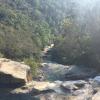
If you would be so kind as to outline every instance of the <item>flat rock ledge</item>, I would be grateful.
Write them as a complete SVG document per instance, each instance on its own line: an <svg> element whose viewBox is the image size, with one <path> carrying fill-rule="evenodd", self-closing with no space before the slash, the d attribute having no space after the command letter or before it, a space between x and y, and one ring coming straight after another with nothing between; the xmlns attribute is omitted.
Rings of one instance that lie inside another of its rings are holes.
<svg viewBox="0 0 100 100"><path fill-rule="evenodd" d="M93 79L91 79L87 81L82 80L72 81L63 81L47 82L41 82L33 81L20 88L14 89L16 90L11 91L12 94L28 94L33 97L37 99L35 100L100 100L100 83L99 83Z"/></svg>

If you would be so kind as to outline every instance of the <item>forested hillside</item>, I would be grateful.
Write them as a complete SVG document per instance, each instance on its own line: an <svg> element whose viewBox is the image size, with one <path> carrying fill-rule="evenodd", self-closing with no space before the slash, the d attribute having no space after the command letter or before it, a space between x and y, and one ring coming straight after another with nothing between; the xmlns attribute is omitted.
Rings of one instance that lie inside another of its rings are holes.
<svg viewBox="0 0 100 100"><path fill-rule="evenodd" d="M46 45L49 45L54 42L58 38L60 34L63 34L63 26L64 22L68 21L68 25L70 24L70 20L74 19L75 17L75 8L76 6L74 2L65 0L62 3L62 0L57 0L59 1L53 0L0 0L0 56L20 61L23 61L33 67L33 71L36 72L36 68L40 65L37 64L41 61L41 52Z"/></svg>
<svg viewBox="0 0 100 100"><path fill-rule="evenodd" d="M55 0L15 0L0 0L0 51L3 56L13 59L18 59L31 56L33 55L37 55L39 52L44 46L49 44L53 42L54 38L54 34L60 33L61 30L60 30L62 22L64 21L64 18L69 17L74 17L74 13L73 12L72 7L74 4L70 2L65 0L67 2L61 2L63 1L59 0L59 2ZM65 5L67 4L68 6Z"/></svg>
<svg viewBox="0 0 100 100"><path fill-rule="evenodd" d="M76 64L92 66L99 66L100 64L100 50L99 45L100 29L99 25L100 23L99 19L100 15L99 11L100 7L96 5L98 4L94 4L94 6L89 9L85 7L81 8L79 2L75 2L75 0L62 0L50 0L0 0L0 53L1 57L6 57L11 59L20 60L24 60L29 63L33 65L35 64L26 59L30 59L29 58L35 59L35 63L41 60L40 54L44 47L49 44L54 43L55 45L52 51L52 59L57 62L59 63L66 64Z"/></svg>
<svg viewBox="0 0 100 100"><path fill-rule="evenodd" d="M100 69L100 36L100 12L99 1L93 3L93 1L91 1L90 4L90 6L83 4L80 6L76 6L77 8L76 17L72 20L69 19L65 20L64 24L63 25L63 30L62 34L63 34L60 39L56 40L54 49L53 50L52 54L53 60L54 60L60 63L67 64L72 64L83 65L93 67L96 69ZM82 6L82 5L86 5L84 6Z"/></svg>

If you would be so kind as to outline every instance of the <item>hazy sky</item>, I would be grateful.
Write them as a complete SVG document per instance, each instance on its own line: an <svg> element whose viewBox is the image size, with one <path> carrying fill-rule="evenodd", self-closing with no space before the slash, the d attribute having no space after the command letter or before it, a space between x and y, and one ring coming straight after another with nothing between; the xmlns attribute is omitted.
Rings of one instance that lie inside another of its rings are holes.
<svg viewBox="0 0 100 100"><path fill-rule="evenodd" d="M82 7L93 7L96 3L100 1L100 0L74 0L77 1L81 6Z"/></svg>
<svg viewBox="0 0 100 100"><path fill-rule="evenodd" d="M73 0L76 2L80 5L79 8L79 12L82 13L83 13L88 10L92 10L92 8L100 5L100 0Z"/></svg>
<svg viewBox="0 0 100 100"><path fill-rule="evenodd" d="M79 6L77 7L79 8L77 12L76 12L79 19L77 19L82 21L82 19L84 23L84 18L86 17L84 17L87 12L91 10L92 10L93 7L96 6L96 2L98 6L99 3L100 5L100 0L73 0L78 3Z"/></svg>

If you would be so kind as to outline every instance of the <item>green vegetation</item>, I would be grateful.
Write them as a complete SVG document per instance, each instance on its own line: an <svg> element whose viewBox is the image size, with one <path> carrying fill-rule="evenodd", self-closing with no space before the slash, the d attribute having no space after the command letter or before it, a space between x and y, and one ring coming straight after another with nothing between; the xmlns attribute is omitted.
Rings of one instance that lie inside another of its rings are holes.
<svg viewBox="0 0 100 100"><path fill-rule="evenodd" d="M20 61L25 60L25 62L31 66L34 74L36 77L36 70L39 65L38 64L41 60L41 50L47 45L51 45L49 44L54 43L55 45L52 51L52 59L58 62L58 63L67 64L79 64L91 66L99 66L100 64L100 50L99 46L100 40L99 42L100 33L99 35L100 30L99 25L100 23L99 18L100 14L98 11L97 7L94 7L93 11L96 10L96 16L93 16L92 10L90 11L87 10L86 13L85 17L83 16L78 16L78 8L79 6L73 1L75 0L63 0L0 0L0 57L4 57ZM84 19L83 21L80 19Z"/></svg>
<svg viewBox="0 0 100 100"><path fill-rule="evenodd" d="M40 65L39 61L36 61L36 60L32 58L27 58L29 59L24 59L25 64L26 64L30 66L32 71L33 77L36 77L38 74L38 72L37 72Z"/></svg>
<svg viewBox="0 0 100 100"><path fill-rule="evenodd" d="M52 59L57 62L63 64L71 64L84 65L88 67L92 67L100 70L100 38L100 29L99 25L100 23L99 21L100 13L99 11L100 9L98 5L91 10L87 10L86 13L85 17L83 16L80 17L84 19L85 20L80 20L78 21L75 17L73 18L68 18L63 20L61 24L61 30L62 35L55 40L55 46L52 51ZM93 15L93 11L95 11L95 15Z"/></svg>
<svg viewBox="0 0 100 100"><path fill-rule="evenodd" d="M47 45L52 44L50 43L54 41L53 40L54 34L50 34L52 33L51 28L49 24L45 19L46 18L42 19L39 18L41 17L45 14L43 14L40 8L40 1L38 0L10 0L4 1L6 0L1 0L0 3L0 57L4 57L20 61L23 61L25 58L25 62L29 65L30 65L32 69L34 74L32 75L36 76L36 71L38 66L39 68L39 64L41 57L40 53L43 48ZM30 59L30 58L34 58L35 59Z"/></svg>
<svg viewBox="0 0 100 100"><path fill-rule="evenodd" d="M63 39L58 42L57 43L52 51L52 59L60 63L67 64L82 64L80 65L86 64L90 64L88 56L89 57L91 57L91 49L90 45L91 41L90 37L87 35L81 36L77 36L76 38L76 34L75 36L67 36L63 38Z"/></svg>

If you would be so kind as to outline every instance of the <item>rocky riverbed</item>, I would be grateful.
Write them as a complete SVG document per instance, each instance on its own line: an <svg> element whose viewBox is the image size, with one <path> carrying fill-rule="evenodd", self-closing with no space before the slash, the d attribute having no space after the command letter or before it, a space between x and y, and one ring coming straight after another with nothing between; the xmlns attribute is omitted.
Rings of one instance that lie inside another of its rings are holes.
<svg viewBox="0 0 100 100"><path fill-rule="evenodd" d="M4 85L4 87L1 86L0 91L0 100L100 100L100 77L98 73L94 69L90 69L83 66L79 66L71 65L72 66L58 64L50 61L47 61L41 64L42 66L39 72L39 81L34 80L34 81L32 80L29 66L25 65L22 63L17 62L6 59L1 59L0 62L0 74L1 72L0 79L0 83L5 84L6 84L7 81L7 85ZM11 87L12 85L13 83L15 87ZM5 77L2 77L2 72ZM23 73L23 74L21 73L22 71ZM17 71L16 69L17 67ZM3 78L3 82L2 80ZM24 84L21 84L22 83ZM18 85L19 84L21 85Z"/></svg>
<svg viewBox="0 0 100 100"><path fill-rule="evenodd" d="M97 74L98 76L98 72L94 69L83 66L69 65L64 65L58 64L54 62L48 61L44 61L46 62L42 63L42 66L40 72L41 70L41 74L40 74L42 77L43 78L50 81L60 80L61 81L76 80L81 80L90 78L94 78Z"/></svg>
<svg viewBox="0 0 100 100"><path fill-rule="evenodd" d="M10 92L5 91L3 95L3 91L2 94L0 92L0 100L100 100L100 76L97 77L93 78L95 79L90 79L86 81L85 80L69 81L62 81L46 82L41 82L33 81L27 84L26 85L19 88L17 88L13 90L8 91Z"/></svg>

